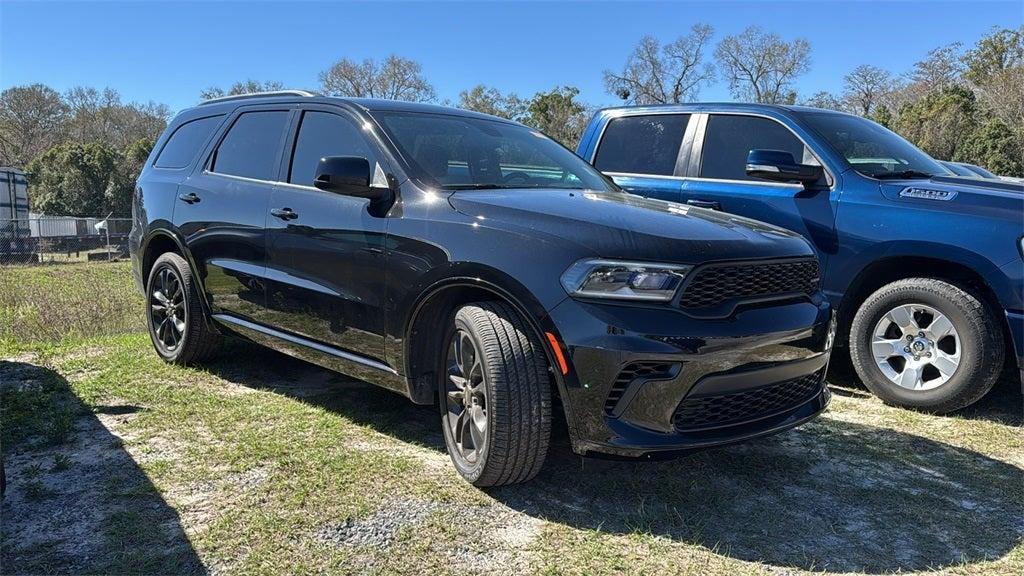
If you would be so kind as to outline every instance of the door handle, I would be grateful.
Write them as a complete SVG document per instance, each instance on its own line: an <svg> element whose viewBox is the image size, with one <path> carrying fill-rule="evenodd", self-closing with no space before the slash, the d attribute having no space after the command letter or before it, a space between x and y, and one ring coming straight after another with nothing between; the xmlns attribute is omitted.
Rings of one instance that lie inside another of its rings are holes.
<svg viewBox="0 0 1024 576"><path fill-rule="evenodd" d="M695 199L690 199L685 202L689 205L716 210L721 210L721 206L718 201L714 201Z"/></svg>
<svg viewBox="0 0 1024 576"><path fill-rule="evenodd" d="M197 203L201 200L199 196L193 192L189 192L191 193L179 195L179 199L190 205Z"/></svg>
<svg viewBox="0 0 1024 576"><path fill-rule="evenodd" d="M285 208L276 209L271 209L270 213L274 216L283 220L292 220L298 218L298 214L289 208L285 207Z"/></svg>

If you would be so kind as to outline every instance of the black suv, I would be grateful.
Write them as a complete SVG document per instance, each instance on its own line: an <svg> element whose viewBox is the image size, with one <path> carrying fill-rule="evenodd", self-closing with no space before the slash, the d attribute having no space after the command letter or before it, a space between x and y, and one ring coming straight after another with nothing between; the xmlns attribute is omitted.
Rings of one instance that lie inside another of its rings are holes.
<svg viewBox="0 0 1024 576"><path fill-rule="evenodd" d="M526 481L541 469L549 442L553 412L563 410L575 451L623 456L651 456L738 441L783 430L814 418L829 402L824 380L832 338L831 309L820 291L818 264L810 247L798 234L742 217L627 194L577 156L534 129L485 115L423 104L317 97L297 90L212 100L178 114L159 141L137 182L131 248L134 274L147 299L148 326L157 353L168 362L193 363L213 353L222 334L234 334L401 393L420 405L438 402L447 446L457 470L474 485L491 486Z"/></svg>

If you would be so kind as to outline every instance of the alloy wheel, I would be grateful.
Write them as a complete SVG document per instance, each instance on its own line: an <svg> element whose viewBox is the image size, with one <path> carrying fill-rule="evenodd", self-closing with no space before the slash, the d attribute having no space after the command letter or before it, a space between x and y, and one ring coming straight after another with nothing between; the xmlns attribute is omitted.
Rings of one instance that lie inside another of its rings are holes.
<svg viewBox="0 0 1024 576"><path fill-rule="evenodd" d="M182 344L186 327L186 310L184 289L181 278L173 268L165 265L158 269L149 296L149 314L152 331L158 344L167 352L173 352Z"/></svg>
<svg viewBox="0 0 1024 576"><path fill-rule="evenodd" d="M921 304L904 304L891 309L878 321L872 334L871 349L876 365L889 380L901 387L917 391L931 390L945 384L954 374L959 366L962 354L960 337L954 325L945 314L932 307Z"/></svg>
<svg viewBox="0 0 1024 576"><path fill-rule="evenodd" d="M470 465L476 464L486 448L488 429L488 410L487 384L480 355L469 333L458 328L453 335L449 347L447 358L446 392L445 396L446 410L443 417L454 445L455 455Z"/></svg>

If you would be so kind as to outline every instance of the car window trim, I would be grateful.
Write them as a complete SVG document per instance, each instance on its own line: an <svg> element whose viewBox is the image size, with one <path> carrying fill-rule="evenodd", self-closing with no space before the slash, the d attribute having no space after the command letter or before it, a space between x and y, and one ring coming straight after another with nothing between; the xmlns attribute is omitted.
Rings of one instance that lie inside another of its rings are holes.
<svg viewBox="0 0 1024 576"><path fill-rule="evenodd" d="M592 151L589 159L585 159L589 164L599 171L601 170L596 166L596 159L599 150L604 141L605 132L612 122L621 118L645 116L678 116L685 115L689 116L686 127L684 129L679 148L677 151L676 160L671 177L675 177L680 165L680 161L683 150L686 144L686 136L697 113L676 110L670 111L655 111L633 112L627 110L610 115L601 128L601 130L597 137L597 142ZM668 175L646 175L649 176L670 176ZM619 174L626 174L619 172L615 172Z"/></svg>
<svg viewBox="0 0 1024 576"><path fill-rule="evenodd" d="M788 125L774 117L762 113L743 111L706 111L698 113L702 116L699 128L694 141L689 164L690 172L685 178L695 181L738 183L804 188L802 184L781 183L758 180L744 180L711 178L698 176L702 167L704 142L706 137L708 120L711 115L723 115L757 117L767 119L780 125L793 134L821 165L826 176L827 190L834 190L837 182L832 170L822 159L820 154L802 137Z"/></svg>
<svg viewBox="0 0 1024 576"><path fill-rule="evenodd" d="M280 161L289 127L293 121L297 104L290 103L271 105L254 105L238 107L230 114L228 120L217 136L214 145L207 150L202 170L203 175L215 175L239 179L252 182L274 182L274 180L266 180L262 179L216 172L211 169L215 154L234 125L243 114L254 112L272 112L276 111L285 112L289 114L280 138L277 144L277 155L274 163L276 180L280 180Z"/></svg>
<svg viewBox="0 0 1024 576"><path fill-rule="evenodd" d="M229 115L224 113L204 115L184 121L175 128L161 145L160 150L157 152L149 166L155 169L162 170L184 171L192 168L198 158L203 158L203 153L208 147L210 141L217 136L222 127L222 124ZM186 165L181 167L175 167L157 166L156 164L168 144L175 134L183 127L189 124L211 118L220 118L220 122L211 132L201 144Z"/></svg>

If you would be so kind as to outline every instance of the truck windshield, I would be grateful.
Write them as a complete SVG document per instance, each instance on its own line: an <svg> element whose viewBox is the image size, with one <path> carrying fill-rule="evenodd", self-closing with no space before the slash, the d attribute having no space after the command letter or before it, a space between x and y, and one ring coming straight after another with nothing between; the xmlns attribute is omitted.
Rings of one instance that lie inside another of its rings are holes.
<svg viewBox="0 0 1024 576"><path fill-rule="evenodd" d="M408 163L413 176L431 185L448 190L474 190L516 188L557 188L613 191L618 189L607 178L576 155L541 133L523 126L485 119L453 115L409 112L376 112L374 116Z"/></svg>
<svg viewBox="0 0 1024 576"><path fill-rule="evenodd" d="M809 127L821 136L859 172L872 178L923 178L935 175L949 175L950 171L942 166L935 160L898 135L870 120L850 115L825 112L802 113L802 118Z"/></svg>

